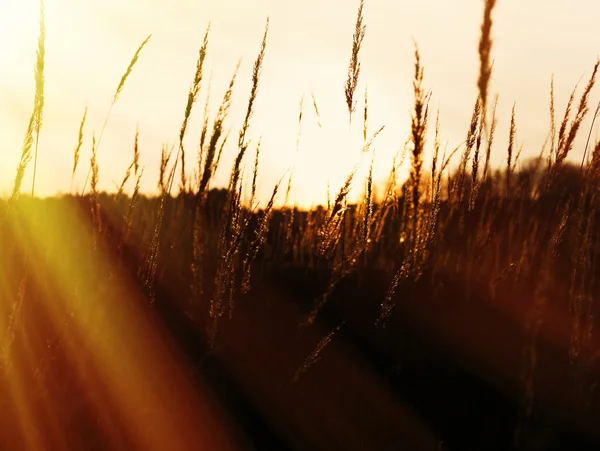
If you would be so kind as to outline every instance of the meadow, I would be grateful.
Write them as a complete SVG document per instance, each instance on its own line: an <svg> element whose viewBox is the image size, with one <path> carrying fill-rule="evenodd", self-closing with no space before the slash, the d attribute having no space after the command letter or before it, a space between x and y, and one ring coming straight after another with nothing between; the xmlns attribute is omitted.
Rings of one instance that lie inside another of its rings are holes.
<svg viewBox="0 0 600 451"><path fill-rule="evenodd" d="M464 101L475 105L464 143L445 153L417 45L415 51L410 136L390 169L388 183L375 195L372 162L364 180L352 171L342 187L333 188L326 205L303 211L289 200L294 171L285 174L266 201L259 204L256 187L261 173L260 145L247 140L260 85L262 63L268 52L268 22L255 59L245 118L239 132L229 136L227 124L236 78L234 74L214 116L205 107L196 168L186 167L184 138L205 79L205 59L211 45L209 28L200 49L176 146L162 150L156 196L142 195L138 140L120 187L112 193L99 192L97 154L102 151L102 134L84 137L85 113L81 121L72 169L89 173L82 191L40 200L35 193L38 141L43 134L45 26L42 14L35 72L35 99L11 195L0 203L1 448L31 450L110 449L405 450L586 450L600 446L598 305L600 143L590 139L600 108L590 105L600 61L596 61L588 78L573 90L564 112L555 111L554 88L548 93L548 138L542 150L520 148L515 140L518 124L513 110L507 148L496 146L496 101L491 94L494 0L485 0L479 46L478 98ZM361 46L367 30L361 0L351 46L345 93L349 119L363 124L364 154L373 155L379 131L370 130L368 99L359 94ZM226 187L213 186L226 140L237 139L237 151ZM118 84L111 105L116 104L149 39L143 41ZM349 192L353 185L365 186L361 202L350 203ZM505 167L491 167L491 153L504 155ZM92 141L90 166L81 157L85 142ZM570 158L580 141L585 145L582 162ZM32 187L22 185L26 170L34 172ZM399 167L410 166L409 179L399 179ZM592 116L592 130L581 127ZM427 148L434 157L425 162Z"/></svg>

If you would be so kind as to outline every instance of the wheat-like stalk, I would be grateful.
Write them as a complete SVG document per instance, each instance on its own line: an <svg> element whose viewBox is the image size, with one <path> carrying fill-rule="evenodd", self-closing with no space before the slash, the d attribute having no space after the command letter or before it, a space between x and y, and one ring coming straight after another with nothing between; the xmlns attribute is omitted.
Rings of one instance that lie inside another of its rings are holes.
<svg viewBox="0 0 600 451"><path fill-rule="evenodd" d="M80 124L78 136L78 141L74 151L73 167L72 172L71 185L70 192L72 193L73 184L74 182L74 178L78 165L80 158L80 154L81 148L83 144L84 130L87 114L87 106L84 110L83 116Z"/></svg>
<svg viewBox="0 0 600 451"><path fill-rule="evenodd" d="M229 137L231 133L231 129L229 129L225 135L222 141L216 156L216 158L213 164L213 166L212 173L215 174L220 164L222 154L226 144L227 144Z"/></svg>
<svg viewBox="0 0 600 451"><path fill-rule="evenodd" d="M364 103L363 124L363 140L365 144L367 140L368 124L368 92L367 87L365 87L364 99Z"/></svg>
<svg viewBox="0 0 600 451"><path fill-rule="evenodd" d="M549 112L550 116L550 137L551 141L550 152L551 156L554 155L556 147L556 136L557 132L556 127L555 99L554 78L553 75L551 79L550 94Z"/></svg>
<svg viewBox="0 0 600 451"><path fill-rule="evenodd" d="M139 171L139 160L140 156L139 147L139 127L140 126L136 127L136 131L134 141L134 147L133 162L134 174L137 178Z"/></svg>
<svg viewBox="0 0 600 451"><path fill-rule="evenodd" d="M225 121L228 115L231 104L231 99L238 72L240 67L239 61L231 79L213 123L212 133L208 143L199 188L199 195L203 195L214 173L215 168L214 164L218 149L219 143L223 134L223 129Z"/></svg>
<svg viewBox="0 0 600 451"><path fill-rule="evenodd" d="M321 117L316 98L314 93L311 94L313 106L317 119L317 124L319 128L323 128L322 127Z"/></svg>
<svg viewBox="0 0 600 451"><path fill-rule="evenodd" d="M97 245L98 235L101 229L100 216L100 209L98 199L99 168L97 160L97 141L96 141L95 132L92 137L92 155L90 161L91 180L90 181L90 198L92 214L92 218L94 226L93 231L93 237L94 249Z"/></svg>
<svg viewBox="0 0 600 451"><path fill-rule="evenodd" d="M465 141L465 146L461 158L457 175L458 179L455 189L455 201L457 202L456 206L462 205L465 187L467 172L467 164L476 145L479 125L482 120L483 111L482 110L481 98L478 97L475 103L470 124Z"/></svg>
<svg viewBox="0 0 600 451"><path fill-rule="evenodd" d="M556 164L559 165L564 161L571 150L576 136L585 117L589 111L588 104L588 100L595 83L597 73L600 66L600 58L595 65L591 76L587 84L581 97L577 112L574 119L571 124L569 132L563 142L564 143L562 147L559 146Z"/></svg>
<svg viewBox="0 0 600 451"><path fill-rule="evenodd" d="M247 293L251 290L251 267L261 247L265 244L266 240L275 200L278 192L281 181L279 181L274 188L271 196L263 212L258 224L253 241L252 241L243 261L242 272L243 276L242 281L242 292Z"/></svg>
<svg viewBox="0 0 600 451"><path fill-rule="evenodd" d="M349 114L349 121L351 124L352 115L355 110L355 106L354 95L358 85L361 66L359 55L366 32L366 25L363 24L364 19L363 12L364 4L364 0L361 0L358 11L353 38L353 42L352 47L350 61L348 68L348 77L345 84L345 94L346 102Z"/></svg>
<svg viewBox="0 0 600 451"><path fill-rule="evenodd" d="M139 201L139 193L141 180L143 173L143 167L137 176L136 181L132 195L129 203L124 226L121 240L119 244L119 251L128 244L132 229L133 224L133 220L135 209Z"/></svg>
<svg viewBox="0 0 600 451"><path fill-rule="evenodd" d="M169 162L172 155L173 149L168 150L166 145L163 145L161 151L161 157L160 161L159 174L158 187L161 193L163 194L167 192L167 187L166 174Z"/></svg>
<svg viewBox="0 0 600 451"><path fill-rule="evenodd" d="M238 153L235 159L231 174L230 183L229 188L231 192L236 192L239 180L241 163L243 159L248 146L246 138L247 133L250 126L250 121L254 113L254 107L258 92L260 77L265 55L269 28L269 19L267 19L264 33L259 53L254 63L252 74L252 85L245 116L244 121L238 135Z"/></svg>
<svg viewBox="0 0 600 451"><path fill-rule="evenodd" d="M185 148L183 142L187 130L189 119L191 115L192 109L198 97L201 88L201 84L203 77L203 69L206 56L209 39L210 23L207 27L202 45L199 51L199 55L196 65L196 69L192 83L189 91L182 124L179 135L179 146L175 160L175 164L176 166L180 155L181 157L181 184L180 189L183 194L186 189L185 153ZM169 193L171 190L172 180L169 181Z"/></svg>
<svg viewBox="0 0 600 451"><path fill-rule="evenodd" d="M419 50L415 43L415 63L413 83L414 101L414 108L411 120L411 168L410 175L411 197L412 238L412 242L415 252L417 247L417 241L419 237L421 186L422 169L428 118L429 100L429 95L425 93L423 85L424 69L422 65Z"/></svg>
<svg viewBox="0 0 600 451"><path fill-rule="evenodd" d="M591 137L592 131L593 131L596 120L600 114L600 102L599 102L595 111L593 115L591 124L583 154L582 159L580 170L580 172L583 172L583 168L584 166Z"/></svg>
<svg viewBox="0 0 600 451"><path fill-rule="evenodd" d="M479 96L481 100L483 114L485 123L487 103L489 79L491 78L492 68L490 60L492 45L491 31L493 22L492 17L493 10L496 4L496 0L485 0L484 5L483 20L481 26L481 35L479 43L479 51L480 67L478 81Z"/></svg>
<svg viewBox="0 0 600 451"><path fill-rule="evenodd" d="M507 198L510 194L511 182L511 175L514 168L514 165L512 161L515 143L516 129L515 116L515 112L516 104L513 104L511 118L509 133L509 140L507 152L507 161L506 184L506 194Z"/></svg>
<svg viewBox="0 0 600 451"><path fill-rule="evenodd" d="M206 139L208 135L209 119L209 108L210 96L212 84L212 72L209 80L209 84L206 96L203 112L203 123L201 132L200 139L198 154L198 170L201 171L205 150L205 145Z"/></svg>
<svg viewBox="0 0 600 451"><path fill-rule="evenodd" d="M14 203L20 194L22 182L26 168L32 157L31 153L34 142L34 133L35 135L35 157L37 160L37 149L42 121L42 117L44 104L44 90L45 28L44 7L43 0L40 3L40 31L38 39L37 59L34 71L35 85L34 106L32 114L26 131L16 175L9 203ZM32 185L32 197L34 193L35 178L34 174Z"/></svg>
<svg viewBox="0 0 600 451"><path fill-rule="evenodd" d="M300 368L296 371L292 380L292 384L298 381L302 374L306 372L313 366L322 358L322 354L324 350L329 344L332 340L334 336L341 328L345 323L343 320L334 330L327 335L319 342L315 348L306 358Z"/></svg>
<svg viewBox="0 0 600 451"><path fill-rule="evenodd" d="M44 1L40 0L40 26L38 42L37 58L35 68L35 80L36 84L34 113L35 117L34 121L35 143L34 162L32 184L32 197L34 197L37 166L39 139L42 123L42 119L45 100L44 91L45 46L45 39L46 35L45 18Z"/></svg>
<svg viewBox="0 0 600 451"><path fill-rule="evenodd" d="M249 204L249 208L252 210L254 205L255 197L256 199L257 180L259 164L259 159L261 143L261 140L259 140L256 150L255 160L254 165L251 190L251 195Z"/></svg>
<svg viewBox="0 0 600 451"><path fill-rule="evenodd" d="M117 199L119 199L124 195L125 187L131 176L132 171L134 168L134 163L132 162L128 167L120 184L117 193Z"/></svg>
<svg viewBox="0 0 600 451"><path fill-rule="evenodd" d="M490 164L491 152L493 144L495 132L497 124L497 117L496 119L498 100L498 96L496 96L492 113L492 119L491 123L490 132L488 135L486 150L486 154L483 172L482 179L484 181L486 180L488 175Z"/></svg>
<svg viewBox="0 0 600 451"><path fill-rule="evenodd" d="M122 76L115 92L110 106L104 121L96 146L99 148L107 125L111 115L111 113L123 90L126 82L139 58L141 52L148 42L152 35L149 35L141 44L136 51L125 72ZM91 171L91 167L86 177L82 191L82 196L85 191Z"/></svg>

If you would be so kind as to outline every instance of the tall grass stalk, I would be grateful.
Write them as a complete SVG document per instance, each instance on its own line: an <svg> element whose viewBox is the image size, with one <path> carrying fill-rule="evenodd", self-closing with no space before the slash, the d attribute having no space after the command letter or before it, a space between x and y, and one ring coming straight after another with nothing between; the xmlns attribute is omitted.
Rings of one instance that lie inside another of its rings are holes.
<svg viewBox="0 0 600 451"><path fill-rule="evenodd" d="M427 128L429 103L429 95L425 93L423 85L424 69L422 66L418 47L415 46L415 63L413 83L414 101L414 108L411 120L411 168L410 175L411 197L411 220L412 224L411 239L415 260L417 255L420 228L421 184L423 158Z"/></svg>
<svg viewBox="0 0 600 451"><path fill-rule="evenodd" d="M349 115L349 123L351 124L353 114L356 106L354 98L354 95L358 85L361 66L359 55L366 32L366 25L364 25L364 15L363 17L364 0L361 0L358 11L353 37L353 41L350 60L348 68L348 76L345 85L345 97Z"/></svg>
<svg viewBox="0 0 600 451"><path fill-rule="evenodd" d="M106 116L100 133L96 145L96 151L99 148L112 111L122 92L126 82L139 58L141 52L148 42L152 35L149 35L141 44L136 51L125 72L122 76L115 92L110 106ZM91 167L90 167L82 189L82 196L85 191L92 169Z"/></svg>
<svg viewBox="0 0 600 451"><path fill-rule="evenodd" d="M185 154L184 142L190 116L199 94L203 77L203 69L206 56L209 39L210 23L205 32L203 43L200 49L193 80L189 91L182 124L180 129L179 138L179 145L175 159L175 167L181 155L181 184L180 189L182 193L186 190ZM168 191L171 192L173 180L170 180Z"/></svg>
<svg viewBox="0 0 600 451"><path fill-rule="evenodd" d="M516 129L515 116L515 112L516 104L513 104L511 116L507 154L507 160L506 183L506 197L509 198L511 191L511 177L514 167L513 159L513 155L515 144Z"/></svg>
<svg viewBox="0 0 600 451"><path fill-rule="evenodd" d="M35 69L35 77L36 87L34 105L35 118L34 120L35 142L35 147L32 183L32 198L34 195L37 170L37 166L39 139L42 122L43 112L45 100L44 91L44 78L45 56L45 40L46 34L44 1L40 0L40 27L38 41L37 59Z"/></svg>
<svg viewBox="0 0 600 451"><path fill-rule="evenodd" d="M267 19L263 37L261 44L259 53L253 65L252 78L252 85L244 120L238 136L238 152L234 162L231 174L229 188L233 193L237 190L240 174L240 167L248 147L247 138L247 133L250 126L250 121L254 113L254 107L258 92L260 77L265 56L269 27L269 19Z"/></svg>
<svg viewBox="0 0 600 451"><path fill-rule="evenodd" d="M486 119L487 103L489 84L492 71L490 60L492 45L491 31L493 22L492 17L493 10L496 4L496 0L485 0L484 5L483 20L481 26L481 35L479 43L479 54L480 66L478 80L479 98L480 96L484 125Z"/></svg>
<svg viewBox="0 0 600 451"><path fill-rule="evenodd" d="M78 141L74 151L73 165L72 174L71 180L70 193L72 193L75 174L77 169L80 158L80 154L83 143L84 132L84 128L87 116L87 106L84 110L83 116L80 124L78 136Z"/></svg>
<svg viewBox="0 0 600 451"><path fill-rule="evenodd" d="M38 40L37 58L34 73L35 85L34 106L32 114L29 121L22 147L21 155L9 203L14 203L19 196L26 168L32 157L31 153L34 142L34 133L35 135L35 158L37 162L38 145L44 106L44 83L45 51L45 41L46 31L45 27L44 4L42 0L40 3L40 30ZM32 197L34 193L35 179L35 167L32 185Z"/></svg>

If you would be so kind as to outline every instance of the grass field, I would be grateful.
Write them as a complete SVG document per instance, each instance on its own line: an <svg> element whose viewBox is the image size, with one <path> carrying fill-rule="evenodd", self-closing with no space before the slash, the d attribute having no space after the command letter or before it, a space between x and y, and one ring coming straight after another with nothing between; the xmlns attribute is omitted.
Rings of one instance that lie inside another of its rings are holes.
<svg viewBox="0 0 600 451"><path fill-rule="evenodd" d="M149 197L139 192L143 171L136 139L131 163L118 190L108 194L97 189L102 170L97 164L104 128L93 139L91 162L81 160L86 116L82 118L72 169L89 173L82 191L42 200L35 195L38 141L43 132L45 28L42 14L35 72L36 92L12 193L0 205L1 448L31 450L109 449L172 450L205 449L307 450L572 450L599 449L600 437L598 302L600 146L581 125L600 111L590 104L600 60L570 98L565 112L555 111L554 89L549 94L548 139L541 153L532 148L527 159L515 139L518 125L514 109L506 149L494 144L497 119L492 91L492 16L496 0L486 0L479 46L478 99L464 99L475 106L464 143L445 153L416 46L410 138L390 169L388 183L375 194L372 162L365 178L352 171L343 186L333 187L327 205L303 211L289 201L294 171L288 172L260 204L256 188L261 172L260 147L248 139L268 41L268 24L255 61L245 119L238 133L226 134L235 75L214 118L205 111L196 168L186 167L184 138L205 79L204 61L211 41L208 29L200 51L176 147L163 149L156 195ZM364 125L364 153L372 157L379 133L368 128L369 104L359 93L361 48L366 31L361 0L352 43L345 94L350 120ZM213 186L226 139L238 141L227 187ZM146 39L133 57L114 94L114 106L145 48ZM364 196L357 204L349 201L349 189L364 185ZM505 167L491 167L490 154L504 154ZM578 143L585 145L582 162L570 159ZM25 171L34 171L32 187L22 185ZM398 178L402 165L410 166L408 180Z"/></svg>

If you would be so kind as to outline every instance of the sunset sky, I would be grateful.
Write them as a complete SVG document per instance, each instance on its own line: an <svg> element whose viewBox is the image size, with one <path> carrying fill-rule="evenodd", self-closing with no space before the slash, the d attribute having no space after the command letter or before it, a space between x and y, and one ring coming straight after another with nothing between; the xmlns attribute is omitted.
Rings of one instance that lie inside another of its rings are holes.
<svg viewBox="0 0 600 451"><path fill-rule="evenodd" d="M425 69L425 86L432 91L432 110L440 110L442 138L450 150L463 141L477 92L478 43L483 4L481 0L366 0L364 12L367 30L361 57L362 69L357 112L350 131L343 90L359 0L46 0L46 103L38 164L37 194L46 195L69 191L78 126L85 107L89 108L82 159L75 180L75 187L81 187L88 169L92 131L99 133L116 87L135 50L148 34L153 34L114 109L99 150L100 188L113 191L131 161L134 132L139 124L144 193L155 192L162 144L176 144L188 92L207 23L212 22L205 78L186 141L188 150L197 147L205 95L212 72L211 110L214 114L240 56L242 64L235 91L229 125L236 134L247 105L252 65L258 51L267 16L271 23L258 100L249 136L254 144L262 137L259 190L264 198L289 167L295 163L294 199L302 207L325 201L328 181L335 192L357 162L365 169L372 155L361 155L362 107L365 85L369 94L370 135L383 125L387 127L375 142L376 179L385 179L394 155L407 136L411 106L414 41L419 44ZM600 38L596 32L600 6L595 0L499 0L494 15L494 71L490 93L500 93L498 139L493 160L496 165L505 161L505 145L512 104L517 101L518 144L525 144L523 157L537 155L549 129L549 90L551 75L555 76L558 115L562 115L570 91L581 78L586 83L600 50ZM0 0L0 194L6 195L12 186L21 146L33 104L34 83L33 76L39 16L37 0ZM216 177L217 184L226 181L235 150L233 138ZM300 147L296 154L299 102L306 95ZM310 94L314 93L321 113L322 129L318 126ZM195 155L190 151L187 168L194 168ZM251 155L246 161L246 175L251 175ZM594 108L600 97L596 89L591 98ZM23 183L31 186L31 166ZM574 158L582 156L582 145L574 150ZM583 131L587 135L590 121L586 121Z"/></svg>

